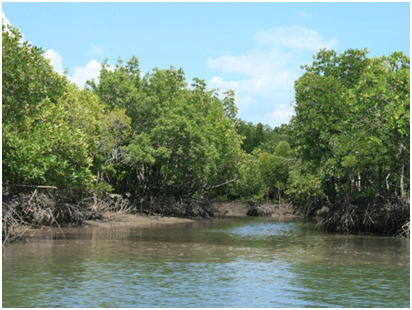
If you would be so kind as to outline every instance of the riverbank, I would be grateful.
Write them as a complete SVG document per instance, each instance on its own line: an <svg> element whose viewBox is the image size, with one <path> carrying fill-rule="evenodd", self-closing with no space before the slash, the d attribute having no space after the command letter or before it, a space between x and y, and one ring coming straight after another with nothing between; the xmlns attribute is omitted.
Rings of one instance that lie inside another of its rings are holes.
<svg viewBox="0 0 412 310"><path fill-rule="evenodd" d="M164 225L180 223L186 223L195 221L196 220L186 218L170 217L162 216L158 215L152 216L145 216L134 214L120 213L110 212L106 212L101 220L84 220L81 227L102 227L125 226L130 226L145 227L155 225Z"/></svg>
<svg viewBox="0 0 412 310"><path fill-rule="evenodd" d="M142 227L161 226L182 223L187 223L194 222L194 219L160 216L144 216L136 214L130 214L118 212L105 212L100 220L84 220L81 225L78 226L66 225L62 227L48 226L43 226L36 228L25 225L16 225L10 232L12 236L14 236L12 241L28 241L32 238L50 236L59 233L63 233L64 236L64 230L68 228L81 230L87 228L97 227L102 228L128 226L139 227L144 228Z"/></svg>
<svg viewBox="0 0 412 310"><path fill-rule="evenodd" d="M27 241L32 237L52 235L57 232L63 232L62 228L80 229L89 227L112 227L129 226L140 227L159 226L183 223L188 223L196 221L217 218L230 217L260 216L282 218L305 218L292 204L248 203L236 201L230 202L215 202L210 204L210 209L213 210L214 217L187 217L171 216L151 213L151 215L131 213L127 210L115 211L100 211L93 216L71 223L57 225L57 220L50 224L45 223L41 224L31 223L26 220L24 225L16 223L8 228L6 240L3 235L3 245L9 242L21 240ZM409 222L403 225L399 231L390 235L409 237ZM334 220L342 225L339 216ZM322 224L322 218L318 218L316 220ZM321 224L319 227L327 231ZM322 214L317 212L318 217Z"/></svg>
<svg viewBox="0 0 412 310"><path fill-rule="evenodd" d="M275 204L265 203L254 206L249 205L251 204L235 201L233 202L229 202L219 203L215 205L222 215L231 216L260 216L257 214L254 215L249 211L254 210L263 211L266 215L264 216L279 217L301 217L301 215L297 213L295 208L290 204Z"/></svg>
<svg viewBox="0 0 412 310"><path fill-rule="evenodd" d="M114 227L127 226L142 227L159 226L194 222L198 220L205 220L202 218L189 218L168 216L154 215L149 216L137 214L132 214L125 212L102 212L100 219L83 220L79 226L67 225L59 227L43 225L37 228L25 225L18 225L13 227L10 232L12 236L14 236L16 240L21 239L26 240L36 236L52 234L61 230L62 228L81 229L93 227ZM217 217L234 216L246 216L251 207L249 204L240 202L226 202L222 203L215 203L213 207L217 212ZM263 204L258 207L271 213L271 217L298 217L291 205Z"/></svg>

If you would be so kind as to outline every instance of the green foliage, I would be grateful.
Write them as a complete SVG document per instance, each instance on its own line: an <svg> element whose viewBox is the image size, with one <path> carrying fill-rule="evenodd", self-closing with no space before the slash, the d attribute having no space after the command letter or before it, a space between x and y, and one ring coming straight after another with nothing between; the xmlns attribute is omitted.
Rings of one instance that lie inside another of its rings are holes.
<svg viewBox="0 0 412 310"><path fill-rule="evenodd" d="M67 85L67 90L64 97L61 97L58 101L58 105L64 107L64 111L65 117L63 121L67 121L73 129L79 129L87 136L87 147L91 157L96 154L100 136L100 129L103 117L104 107L99 101L98 97L89 90L87 89L80 90L75 84Z"/></svg>
<svg viewBox="0 0 412 310"><path fill-rule="evenodd" d="M266 185L262 178L259 170L258 161L262 153L261 148L257 148L250 154L244 153L239 159L239 175L238 180L229 190L229 195L234 198L239 199L243 201L259 201L263 200L266 195L267 189Z"/></svg>
<svg viewBox="0 0 412 310"><path fill-rule="evenodd" d="M3 24L2 33L3 70L2 98L3 102L2 110L3 180L6 184L54 185L63 188L70 188L85 189L93 183L94 177L90 169L92 162L89 152L89 147L93 142L85 131L72 122L84 113L80 110L76 114L67 110L61 100L70 100L68 94L69 86L67 80L53 71L52 67L42 54L42 50L22 41L22 36L16 28L6 28Z"/></svg>
<svg viewBox="0 0 412 310"><path fill-rule="evenodd" d="M242 149L248 153L252 153L254 149L259 148L270 153L273 153L277 145L282 141L291 142L291 138L289 126L285 124L283 124L279 127L272 129L270 126L259 123L256 125L250 122L246 122L242 120L238 120L235 125L236 130L239 135L243 137Z"/></svg>
<svg viewBox="0 0 412 310"><path fill-rule="evenodd" d="M207 90L204 81L196 79L189 89L182 69L173 68L162 70L155 68L152 73L141 78L137 59L133 57L125 66L120 58L114 70L109 70L104 64L97 83L89 82L89 86L111 113L123 109L131 123L126 125L125 119L120 122L125 125L112 127L112 129L128 128L130 124L131 133L111 134L112 141L106 138L103 131L101 149L105 154L106 161L115 167L111 174L116 176L113 186L118 193L128 192L141 199L149 200L153 198L171 198L177 199L199 196L211 191L218 192L223 185L228 185L236 179L238 158L240 154L240 140L233 127L236 120L236 109L233 92L227 92L221 101L216 92Z"/></svg>
<svg viewBox="0 0 412 310"><path fill-rule="evenodd" d="M277 187L284 187L288 179L289 170L294 160L291 148L288 142L282 140L277 146L274 153L276 172L277 177L276 180Z"/></svg>
<svg viewBox="0 0 412 310"><path fill-rule="evenodd" d="M247 123L237 118L234 91L219 94L217 90L208 90L205 81L195 78L189 87L182 68L155 69L142 77L137 57L132 57L126 64L119 58L115 67L103 62L98 81L88 81L88 87L82 90L54 71L40 49L22 41L19 30L3 25L2 38L3 65L2 106L3 182L7 184L54 185L64 189L73 189L98 193L114 191L142 204L158 200L181 203L206 196L257 201L288 197L297 203L365 199L377 196L406 196L409 192L410 128L410 76L409 57L399 52L378 58L367 58L367 50L348 50L339 55L335 51L322 50L315 56L313 64L304 66L305 73L295 82L296 114L290 123L273 129L268 125Z"/></svg>
<svg viewBox="0 0 412 310"><path fill-rule="evenodd" d="M298 160L291 168L289 172L288 187L286 191L289 197L295 204L300 205L304 205L308 203L313 203L321 202L324 196L323 192L322 183L322 176L320 172L316 171L312 172L311 169L304 165L301 160Z"/></svg>
<svg viewBox="0 0 412 310"><path fill-rule="evenodd" d="M43 56L43 50L30 44L30 43L22 41L22 36L18 29L2 24L2 114L3 120L10 124L13 123L13 128L20 130L25 130L27 125L26 120L29 118L34 119L46 111L50 103L56 103L58 99L64 95L67 83L66 79L56 73Z"/></svg>
<svg viewBox="0 0 412 310"><path fill-rule="evenodd" d="M277 188L278 192L278 198L281 199L281 191L285 190L286 183L288 179L290 166L293 160L292 157L290 145L286 141L282 141L277 145L274 153L272 154L265 152L261 154L258 160L258 166L261 178L266 186L266 197L268 201L269 197L269 193L271 189Z"/></svg>
<svg viewBox="0 0 412 310"><path fill-rule="evenodd" d="M404 196L409 183L409 174L405 169L409 164L409 58L402 53L395 52L388 57L374 58L367 58L367 50L354 50L350 49L338 56L334 51L323 50L316 55L312 65L303 67L307 71L295 82L296 98L296 115L290 123L295 137L295 145L304 165L303 174L294 173L290 182L294 190L294 198L302 192L302 199L309 197L302 184L299 192L299 174L311 179L315 175L321 180L323 194L334 200L346 198L353 199L360 195L397 195ZM318 186L320 182L315 182L315 196L319 197Z"/></svg>

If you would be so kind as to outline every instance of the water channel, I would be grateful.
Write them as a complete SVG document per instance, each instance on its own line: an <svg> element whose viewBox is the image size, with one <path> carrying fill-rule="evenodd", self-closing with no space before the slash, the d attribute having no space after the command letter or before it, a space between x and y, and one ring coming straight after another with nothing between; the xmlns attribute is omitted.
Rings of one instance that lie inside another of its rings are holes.
<svg viewBox="0 0 412 310"><path fill-rule="evenodd" d="M376 236L353 236L324 233L315 229L313 225L296 220L281 220L274 218L237 217L215 220L141 228L129 226L104 228L65 229L65 239L58 233L22 244L13 244L3 247L2 262L2 307L157 307L180 308L283 307L289 308L306 307L382 307L391 308L410 307L410 240Z"/></svg>

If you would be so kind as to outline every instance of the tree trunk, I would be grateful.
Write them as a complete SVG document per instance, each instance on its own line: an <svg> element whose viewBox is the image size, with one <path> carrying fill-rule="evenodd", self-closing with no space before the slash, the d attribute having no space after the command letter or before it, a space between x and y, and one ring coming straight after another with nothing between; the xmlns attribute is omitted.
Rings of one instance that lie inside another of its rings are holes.
<svg viewBox="0 0 412 310"><path fill-rule="evenodd" d="M405 167L404 150L403 152L404 147L403 142L401 142L400 147L400 185L400 190L401 198L403 198L405 197L404 188L404 181Z"/></svg>
<svg viewBox="0 0 412 310"><path fill-rule="evenodd" d="M351 169L350 173L349 171L350 188L350 190L351 196L355 191L356 193L357 183L355 179L355 173L354 169Z"/></svg>
<svg viewBox="0 0 412 310"><path fill-rule="evenodd" d="M385 179L386 185L386 190L388 194L390 189L389 185L389 181L388 181L391 175L391 173L390 171Z"/></svg>
<svg viewBox="0 0 412 310"><path fill-rule="evenodd" d="M382 166L379 166L378 169L378 192L381 196L383 193L383 188L382 184L383 174Z"/></svg>
<svg viewBox="0 0 412 310"><path fill-rule="evenodd" d="M337 181L339 192L337 196L337 199L340 199L342 196L343 195L342 182L339 171L338 173L337 177Z"/></svg>
<svg viewBox="0 0 412 310"><path fill-rule="evenodd" d="M279 206L281 203L281 194L280 187L278 187L278 194L279 198L278 196L279 200Z"/></svg>

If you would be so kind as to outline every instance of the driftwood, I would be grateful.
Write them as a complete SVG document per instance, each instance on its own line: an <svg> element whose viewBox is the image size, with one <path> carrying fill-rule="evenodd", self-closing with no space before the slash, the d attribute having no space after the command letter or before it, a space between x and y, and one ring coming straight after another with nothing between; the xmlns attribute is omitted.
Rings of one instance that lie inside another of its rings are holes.
<svg viewBox="0 0 412 310"><path fill-rule="evenodd" d="M400 237L409 238L410 238L410 220L409 222L405 223L398 232L396 236Z"/></svg>

